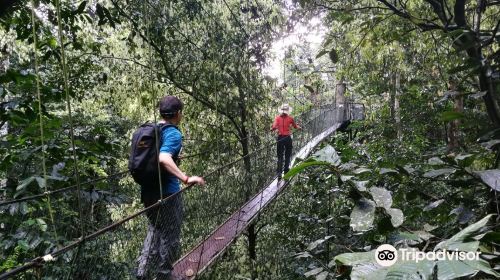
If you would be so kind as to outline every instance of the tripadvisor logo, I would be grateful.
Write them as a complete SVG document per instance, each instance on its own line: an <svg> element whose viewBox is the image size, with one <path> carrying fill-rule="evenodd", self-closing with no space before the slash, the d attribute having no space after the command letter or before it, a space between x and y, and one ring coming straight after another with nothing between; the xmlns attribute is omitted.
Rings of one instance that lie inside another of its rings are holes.
<svg viewBox="0 0 500 280"><path fill-rule="evenodd" d="M405 248L398 250L390 244L383 244L378 247L375 252L375 259L378 264L384 267L393 266L398 260L403 261L413 261L417 263L425 260L430 261L442 260L455 261L479 261L481 252L472 252L458 251L458 249L452 250L448 250L444 249L439 251L422 252L418 251L414 248Z"/></svg>
<svg viewBox="0 0 500 280"><path fill-rule="evenodd" d="M387 244L383 244L378 247L375 252L375 259L378 264L385 267L391 266L397 262L398 258L398 251L391 245Z"/></svg>

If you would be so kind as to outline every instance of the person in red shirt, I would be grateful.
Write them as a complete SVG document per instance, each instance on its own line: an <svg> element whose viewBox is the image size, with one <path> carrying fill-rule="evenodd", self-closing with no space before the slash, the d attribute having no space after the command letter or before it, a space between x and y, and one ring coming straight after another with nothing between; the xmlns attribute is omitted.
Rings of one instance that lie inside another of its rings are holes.
<svg viewBox="0 0 500 280"><path fill-rule="evenodd" d="M282 172L287 173L289 170L290 161L292 150L291 126L296 129L301 129L301 127L296 124L294 120L290 115L291 109L288 104L283 104L279 109L280 114L276 116L271 128L271 131L278 131L277 144L277 154L278 158L277 163L277 170L278 180L282 179L281 178ZM283 164L283 156L284 158L284 167Z"/></svg>

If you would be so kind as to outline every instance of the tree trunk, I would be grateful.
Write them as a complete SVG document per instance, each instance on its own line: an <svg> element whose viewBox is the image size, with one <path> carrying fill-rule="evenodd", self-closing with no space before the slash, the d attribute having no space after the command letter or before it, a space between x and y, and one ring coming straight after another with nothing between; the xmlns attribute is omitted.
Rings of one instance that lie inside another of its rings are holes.
<svg viewBox="0 0 500 280"><path fill-rule="evenodd" d="M394 104L393 103L394 115L394 121L397 133L397 136L398 140L401 140L402 136L401 115L400 117L400 103L399 103L401 91L400 86L400 74L398 71L395 75Z"/></svg>
<svg viewBox="0 0 500 280"><path fill-rule="evenodd" d="M346 85L342 76L336 85L336 94L335 101L337 105L337 106L345 103L345 95Z"/></svg>
<svg viewBox="0 0 500 280"><path fill-rule="evenodd" d="M256 262L256 253L257 237L257 233L255 229L255 223L253 223L249 226L248 231L248 251L250 262L251 274L251 278L252 280L257 279L257 271L255 266Z"/></svg>
<svg viewBox="0 0 500 280"><path fill-rule="evenodd" d="M500 108L499 104L500 100L497 97L491 76L492 69L488 62L484 57L480 46L482 42L480 38L480 27L482 15L484 11L486 2L483 0L477 0L476 14L473 29L475 33L472 39L474 42L474 47L467 49L467 53L469 57L477 61L478 65L481 65L479 76L479 87L481 92L486 92L483 98L489 117L492 122L494 127L500 127Z"/></svg>
<svg viewBox="0 0 500 280"><path fill-rule="evenodd" d="M460 120L453 120L448 124L447 139L448 147L448 151L456 151L460 146ZM462 113L464 109L463 100L463 96L460 95L457 85L455 81L450 81L449 89L452 94L453 102L454 106L453 110L456 112Z"/></svg>

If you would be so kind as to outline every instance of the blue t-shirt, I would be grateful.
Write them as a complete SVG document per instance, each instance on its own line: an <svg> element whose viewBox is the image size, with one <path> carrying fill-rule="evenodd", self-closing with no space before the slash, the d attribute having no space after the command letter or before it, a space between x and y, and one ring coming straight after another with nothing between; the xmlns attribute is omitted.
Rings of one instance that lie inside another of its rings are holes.
<svg viewBox="0 0 500 280"><path fill-rule="evenodd" d="M178 157L181 151L182 145L182 134L177 128L173 127L168 127L162 130L162 143L160 149L160 153L168 153L174 157ZM179 180L176 176L169 174L167 177L166 182L163 186L162 190L163 194L171 194L180 191L180 185Z"/></svg>

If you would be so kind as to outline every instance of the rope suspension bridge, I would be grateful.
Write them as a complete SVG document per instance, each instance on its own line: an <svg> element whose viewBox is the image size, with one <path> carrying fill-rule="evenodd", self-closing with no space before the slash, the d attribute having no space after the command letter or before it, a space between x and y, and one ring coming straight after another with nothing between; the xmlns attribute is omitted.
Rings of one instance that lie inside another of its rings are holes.
<svg viewBox="0 0 500 280"><path fill-rule="evenodd" d="M147 224L146 213L153 211L163 204L182 197L184 201L182 231L182 257L174 263L174 271L188 279L192 279L206 270L251 223L259 216L263 209L275 199L290 181L278 181L275 175L275 159L276 151L275 142L271 142L239 159L221 166L205 175L208 184L203 187L189 186L145 209L132 214L80 238L65 246L0 275L0 280L15 277L26 279L49 276L53 279L130 279L137 265L136 261L144 240ZM362 107L349 104L339 107L332 105L321 106L305 113L298 117L298 121L303 124L303 129L293 134L295 147L294 159L304 158L323 140L335 132L339 125L353 115L358 115ZM172 216L158 210L158 223L165 225L172 224ZM13 201L1 203L5 207L19 202ZM84 252L100 252L92 257ZM150 259L150 263L157 263L157 259ZM61 268L69 266L69 270Z"/></svg>

